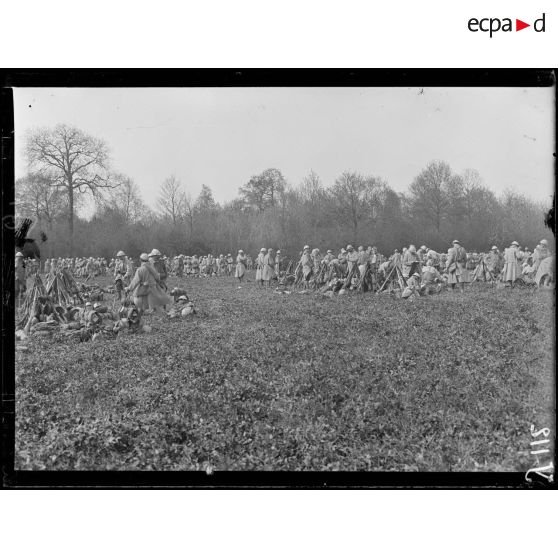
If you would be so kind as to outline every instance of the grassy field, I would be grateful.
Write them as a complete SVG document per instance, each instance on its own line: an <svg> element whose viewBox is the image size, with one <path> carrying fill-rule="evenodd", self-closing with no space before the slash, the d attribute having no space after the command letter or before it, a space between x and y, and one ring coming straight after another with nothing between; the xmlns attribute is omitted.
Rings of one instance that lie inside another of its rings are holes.
<svg viewBox="0 0 558 558"><path fill-rule="evenodd" d="M382 295L349 295L331 300L308 294L279 295L258 288L253 281L238 289L233 278L170 280L170 285L185 284L199 314L186 322L146 317L153 332L79 344L68 341L57 344L38 338L29 343L28 352L16 351L16 469L137 470L323 470L466 471L525 471L535 465L530 452L530 425L553 427L553 293L528 289L496 290L489 285L475 284L464 295L448 293L409 302Z"/></svg>

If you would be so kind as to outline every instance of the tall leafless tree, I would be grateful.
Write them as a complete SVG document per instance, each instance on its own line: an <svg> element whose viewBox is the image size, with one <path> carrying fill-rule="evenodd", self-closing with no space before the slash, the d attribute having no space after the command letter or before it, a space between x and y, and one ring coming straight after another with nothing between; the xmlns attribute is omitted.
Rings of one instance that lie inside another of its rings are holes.
<svg viewBox="0 0 558 558"><path fill-rule="evenodd" d="M182 218L184 214L185 198L185 193L179 180L174 175L170 175L164 182L161 187L159 196L157 202L158 207L162 215L171 219L173 225L176 225Z"/></svg>
<svg viewBox="0 0 558 558"><path fill-rule="evenodd" d="M71 254L73 251L74 224L76 200L85 194L89 194L96 197L105 189L117 186L110 173L108 148L104 141L93 137L78 129L64 124L60 124L53 128L42 128L31 131L27 136L25 144L25 150L30 171L50 175L53 187L62 187L66 193L68 204L68 229Z"/></svg>

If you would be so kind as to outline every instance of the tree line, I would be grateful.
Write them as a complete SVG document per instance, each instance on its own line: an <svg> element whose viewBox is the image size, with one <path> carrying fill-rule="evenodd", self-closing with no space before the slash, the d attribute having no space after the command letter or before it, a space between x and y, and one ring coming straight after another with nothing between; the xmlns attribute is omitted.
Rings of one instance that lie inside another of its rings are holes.
<svg viewBox="0 0 558 558"><path fill-rule="evenodd" d="M146 207L134 179L112 170L107 143L77 129L62 124L52 128L31 130L26 137L25 150L29 173L17 180L15 188L16 216L32 218L49 239L42 248L44 256L112 256L120 249L131 255L156 247L168 254L236 253L239 248L255 255L262 246L280 248L293 255L305 244L335 251L348 244L376 245L383 254L413 242L426 245L440 251L446 249L455 237L469 250L487 250L494 244L501 247L515 240L531 249L550 232L545 225L546 207L510 190L498 196L486 185L478 172L470 169L459 175L444 161L430 161L414 179L405 193L395 192L383 177L345 171L331 184L325 185L313 170L296 185L288 184L280 170L271 168L251 177L239 187L236 197L225 203L216 203L210 186L202 184L200 193L194 198L178 177L171 175L160 185L156 208ZM89 199L95 202L95 212L90 219L82 219L77 213Z"/></svg>

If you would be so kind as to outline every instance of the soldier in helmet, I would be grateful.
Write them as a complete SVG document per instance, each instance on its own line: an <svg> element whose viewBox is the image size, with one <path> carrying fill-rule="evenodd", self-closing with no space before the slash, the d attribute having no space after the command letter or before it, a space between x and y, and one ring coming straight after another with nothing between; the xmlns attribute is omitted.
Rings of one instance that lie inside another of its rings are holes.
<svg viewBox="0 0 558 558"><path fill-rule="evenodd" d="M348 273L351 273L352 269L357 265L358 259L358 253L356 252L351 244L349 244L346 249L347 251L346 257L348 266L347 269Z"/></svg>
<svg viewBox="0 0 558 558"><path fill-rule="evenodd" d="M246 269L247 259L242 249L238 251L235 277L239 279L240 284L243 280Z"/></svg>
<svg viewBox="0 0 558 558"><path fill-rule="evenodd" d="M257 258L256 263L256 280L262 287L264 282L263 272L265 265L265 257L268 251L264 248L262 248Z"/></svg>
<svg viewBox="0 0 558 558"><path fill-rule="evenodd" d="M126 255L122 250L117 253L114 268L114 275L115 287L119 300L122 300L125 296L124 288L129 284L133 275L133 268Z"/></svg>
<svg viewBox="0 0 558 558"><path fill-rule="evenodd" d="M161 252L157 249L153 249L149 255L149 259L153 266L159 274L159 284L161 288L165 291L168 289L166 283L168 276L168 271L165 262L161 256Z"/></svg>
<svg viewBox="0 0 558 558"><path fill-rule="evenodd" d="M466 267L467 259L467 254L465 249L458 240L454 240L452 248L448 248L448 257L446 261L446 266L445 270L448 275L448 283L454 291L455 285L458 284L462 293L466 283L470 282L469 273Z"/></svg>

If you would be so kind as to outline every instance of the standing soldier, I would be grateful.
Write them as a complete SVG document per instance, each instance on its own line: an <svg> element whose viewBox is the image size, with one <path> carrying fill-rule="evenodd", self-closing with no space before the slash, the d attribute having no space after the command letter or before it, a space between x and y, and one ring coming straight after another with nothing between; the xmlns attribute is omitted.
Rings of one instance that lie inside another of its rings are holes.
<svg viewBox="0 0 558 558"><path fill-rule="evenodd" d="M500 273L501 269L501 258L497 246L493 245L489 253L484 257L484 261L486 265L487 269L491 275L493 280L497 279Z"/></svg>
<svg viewBox="0 0 558 558"><path fill-rule="evenodd" d="M267 253L264 257L264 265L262 275L262 279L266 286L270 286L270 282L275 276L275 263L274 252L271 247L267 252Z"/></svg>
<svg viewBox="0 0 558 558"><path fill-rule="evenodd" d="M177 276L181 278L184 276L184 259L181 253L178 257L177 264Z"/></svg>
<svg viewBox="0 0 558 558"><path fill-rule="evenodd" d="M340 271L339 275L342 277L343 276L347 273L348 266L347 257L347 253L345 248L341 248L337 258Z"/></svg>
<svg viewBox="0 0 558 558"><path fill-rule="evenodd" d="M318 248L314 248L311 253L312 257L313 273L315 277L319 272L321 263L321 257L320 252Z"/></svg>
<svg viewBox="0 0 558 558"><path fill-rule="evenodd" d="M167 291L167 287L166 283L168 276L168 271L164 261L161 257L160 251L154 248L149 255L150 261L155 269L159 275L159 284L161 288L165 291Z"/></svg>
<svg viewBox="0 0 558 558"><path fill-rule="evenodd" d="M467 258L466 250L461 246L459 240L453 240L453 247L448 250L448 256L445 270L448 274L448 282L454 291L456 284L459 284L459 288L463 293L465 284L469 282L469 274L466 268Z"/></svg>
<svg viewBox="0 0 558 558"><path fill-rule="evenodd" d="M87 279L91 278L94 274L94 267L93 258L89 257L86 264L85 269Z"/></svg>
<svg viewBox="0 0 558 558"><path fill-rule="evenodd" d="M191 267L193 275L198 276L200 273L200 262L196 254L195 256L195 253L192 257L191 262Z"/></svg>
<svg viewBox="0 0 558 558"><path fill-rule="evenodd" d="M347 260L347 270L350 274L355 265L357 265L358 259L358 255L351 244L350 243L347 247L347 252L346 256Z"/></svg>
<svg viewBox="0 0 558 558"><path fill-rule="evenodd" d="M390 256L389 261L392 262L393 266L399 268L397 269L401 270L402 264L402 258L401 254L398 249L395 249L394 253Z"/></svg>
<svg viewBox="0 0 558 558"><path fill-rule="evenodd" d="M302 269L302 274L306 289L310 288L309 287L309 282L312 275L313 267L313 260L310 251L310 246L304 246L302 255L300 260L300 264Z"/></svg>
<svg viewBox="0 0 558 558"><path fill-rule="evenodd" d="M359 272L360 277L362 277L364 273L367 261L369 260L369 254L365 251L363 246L359 246L357 256L357 261Z"/></svg>
<svg viewBox="0 0 558 558"><path fill-rule="evenodd" d="M235 277L239 279L239 283L242 283L246 270L246 262L247 258L244 254L243 250L239 250L236 261L237 261L235 273Z"/></svg>
<svg viewBox="0 0 558 558"><path fill-rule="evenodd" d="M230 253L227 256L226 262L227 268L227 276L231 276L232 274L234 261Z"/></svg>
<svg viewBox="0 0 558 558"><path fill-rule="evenodd" d="M407 279L415 272L418 272L420 275L420 263L418 255L416 249L414 245L410 245L408 249L404 253L402 259L402 273L404 278Z"/></svg>
<svg viewBox="0 0 558 558"><path fill-rule="evenodd" d="M227 261L226 257L222 254L221 253L219 260L219 275L226 275L227 273Z"/></svg>
<svg viewBox="0 0 558 558"><path fill-rule="evenodd" d="M263 287L263 271L265 263L264 260L266 253L266 249L262 248L256 260L256 281Z"/></svg>
<svg viewBox="0 0 558 558"><path fill-rule="evenodd" d="M133 269L128 260L124 252L122 250L117 253L114 268L114 275L115 287L119 300L123 299L125 295L124 289L129 283L133 275Z"/></svg>
<svg viewBox="0 0 558 558"><path fill-rule="evenodd" d="M502 279L506 282L506 286L513 287L516 280L520 278L522 274L522 271L519 262L518 251L519 253L519 245L517 241L513 241L509 248L505 249L504 254L504 265L502 273Z"/></svg>
<svg viewBox="0 0 558 558"><path fill-rule="evenodd" d="M160 282L160 277L153 264L149 260L150 256L144 253L140 257L141 263L126 291L133 291L134 301L141 315L148 307L158 314L162 315L162 310L166 305L172 303L172 299L162 290Z"/></svg>

